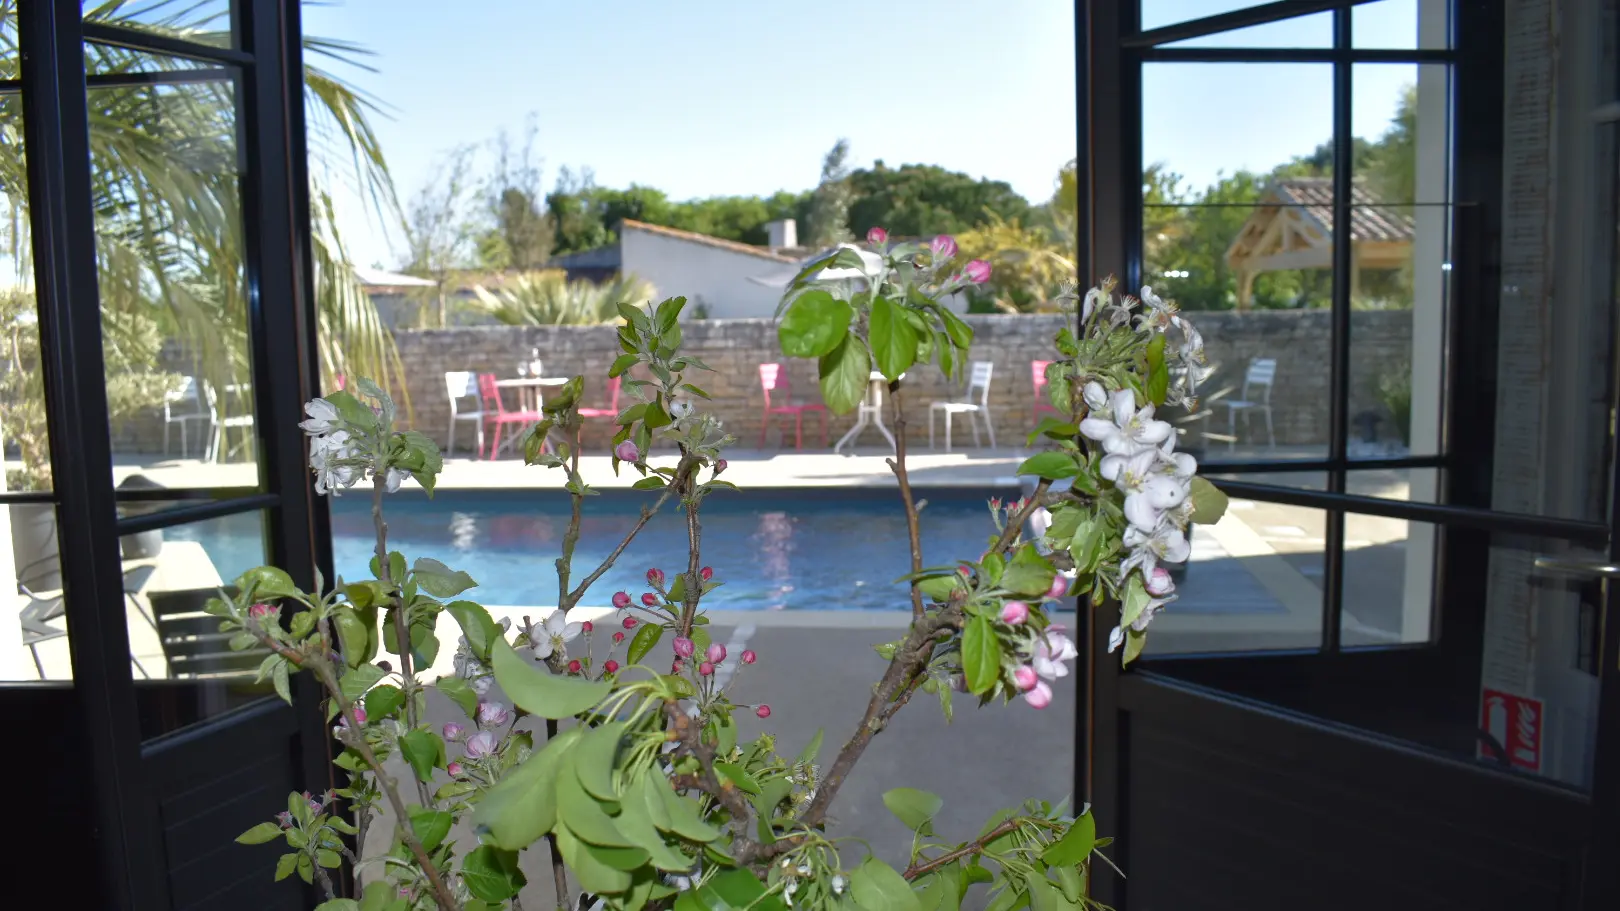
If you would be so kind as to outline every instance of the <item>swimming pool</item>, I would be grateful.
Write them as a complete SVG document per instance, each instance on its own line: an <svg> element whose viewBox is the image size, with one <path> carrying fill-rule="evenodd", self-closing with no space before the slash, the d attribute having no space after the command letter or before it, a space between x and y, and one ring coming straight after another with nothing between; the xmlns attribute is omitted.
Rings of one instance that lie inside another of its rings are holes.
<svg viewBox="0 0 1620 911"><path fill-rule="evenodd" d="M897 493L891 489L803 488L717 492L705 500L702 516L702 559L724 583L704 600L709 608L735 610L886 610L907 608L905 588L894 580L909 570L909 544ZM391 547L413 558L429 556L472 575L480 585L467 596L490 605L550 605L558 601L554 565L568 523L569 501L564 493L540 490L468 491L441 491L434 500L410 491L389 497L385 504ZM985 502L988 497L1017 498L1017 490L939 489L916 491L927 500L921 532L926 566L982 554L993 529ZM613 567L592 588L585 603L606 605L614 591L644 592L646 568L655 566L672 575L686 568L685 514L667 506L638 536ZM607 490L588 499L574 564L574 584L609 554L655 497L643 491ZM349 495L332 500L334 564L344 578L367 578L374 543L369 496ZM261 561L259 522L255 516L237 516L192 527L226 580Z"/></svg>

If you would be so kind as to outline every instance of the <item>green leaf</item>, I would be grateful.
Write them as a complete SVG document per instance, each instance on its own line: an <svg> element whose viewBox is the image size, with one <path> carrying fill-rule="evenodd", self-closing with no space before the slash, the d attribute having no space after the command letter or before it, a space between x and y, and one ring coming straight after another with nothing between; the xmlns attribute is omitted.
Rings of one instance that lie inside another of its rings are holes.
<svg viewBox="0 0 1620 911"><path fill-rule="evenodd" d="M431 852L438 847L449 832L453 819L452 815L448 812L425 809L419 806L411 806L408 810L412 830L426 852Z"/></svg>
<svg viewBox="0 0 1620 911"><path fill-rule="evenodd" d="M248 845L265 843L281 836L283 830L277 824L270 822L263 822L254 826L236 838L237 843Z"/></svg>
<svg viewBox="0 0 1620 911"><path fill-rule="evenodd" d="M556 783L557 799L556 812L558 820L581 840L593 845L612 847L629 847L634 843L622 833L614 821L593 797L585 792L575 777L561 772ZM576 766L581 750L576 749L564 760L565 766Z"/></svg>
<svg viewBox="0 0 1620 911"><path fill-rule="evenodd" d="M347 898L334 898L317 905L314 911L361 911L361 905L353 899Z"/></svg>
<svg viewBox="0 0 1620 911"><path fill-rule="evenodd" d="M936 311L942 320L947 336L955 347L965 352L971 347L974 335L973 329L959 317L944 306L939 306Z"/></svg>
<svg viewBox="0 0 1620 911"><path fill-rule="evenodd" d="M297 598L303 594L284 570L270 566L261 566L249 570L241 575L233 582L233 586L241 592L244 600L263 601L281 598Z"/></svg>
<svg viewBox="0 0 1620 911"><path fill-rule="evenodd" d="M640 360L638 355L632 354L623 354L614 360L611 366L608 374L610 378L618 377L637 364Z"/></svg>
<svg viewBox="0 0 1620 911"><path fill-rule="evenodd" d="M423 781L431 781L434 768L443 766L445 753L443 743L438 735L429 730L420 729L411 731L400 737L399 742L401 752L419 779Z"/></svg>
<svg viewBox="0 0 1620 911"><path fill-rule="evenodd" d="M283 854L278 860L274 878L278 882L287 878L294 872L295 866L300 855L296 853L291 853Z"/></svg>
<svg viewBox="0 0 1620 911"><path fill-rule="evenodd" d="M1075 819L1064 836L1047 846L1041 855L1042 860L1053 866L1072 867L1081 863L1089 857L1096 844L1096 826L1094 817L1088 812Z"/></svg>
<svg viewBox="0 0 1620 911"><path fill-rule="evenodd" d="M612 689L610 683L557 675L538 669L517 654L504 638L497 636L491 647L491 659L497 682L514 703L525 711L543 718L554 719L568 718L590 709L604 699Z"/></svg>
<svg viewBox="0 0 1620 911"><path fill-rule="evenodd" d="M402 690L392 685L382 685L374 688L365 695L364 704L368 722L378 721L388 716L402 707L405 701L405 696Z"/></svg>
<svg viewBox="0 0 1620 911"><path fill-rule="evenodd" d="M1125 639L1122 658L1122 666L1127 666L1140 655L1145 645L1146 632L1124 627Z"/></svg>
<svg viewBox="0 0 1620 911"><path fill-rule="evenodd" d="M1026 544L1017 551L1005 570L999 582L1000 586L1016 594L1032 597L1043 595L1050 589L1056 572L1051 563L1036 550L1033 544Z"/></svg>
<svg viewBox="0 0 1620 911"><path fill-rule="evenodd" d="M785 907L777 896L768 894L765 886L748 870L733 868L716 874L696 889L681 893L676 906L681 911L696 909L703 911L779 911Z"/></svg>
<svg viewBox="0 0 1620 911"><path fill-rule="evenodd" d="M513 769L479 801L474 812L473 824L483 840L500 848L519 850L532 844L553 827L556 817L556 780L561 770L562 761L582 736L582 729L575 727L564 731Z"/></svg>
<svg viewBox="0 0 1620 911"><path fill-rule="evenodd" d="M797 757L797 761L801 763L817 763L819 756L819 752L822 746L824 738L824 729L818 729L810 741Z"/></svg>
<svg viewBox="0 0 1620 911"><path fill-rule="evenodd" d="M346 702L353 703L359 700L385 676L385 671L373 664L365 664L350 670L340 679L340 690Z"/></svg>
<svg viewBox="0 0 1620 911"><path fill-rule="evenodd" d="M1191 478L1189 498L1193 504L1192 522L1196 524L1211 525L1216 523L1223 517L1228 505L1228 496L1206 479L1200 476Z"/></svg>
<svg viewBox="0 0 1620 911"><path fill-rule="evenodd" d="M275 664L272 674L272 680L275 691L287 704L291 705L292 701L290 690L289 665L285 659Z"/></svg>
<svg viewBox="0 0 1620 911"><path fill-rule="evenodd" d="M613 801L618 799L619 795L613 779L613 771L621 740L625 733L625 724L614 722L586 731L568 761L580 785L597 799ZM576 834L585 835L576 829Z"/></svg>
<svg viewBox="0 0 1620 911"><path fill-rule="evenodd" d="M729 781L739 790L752 795L758 795L761 791L761 785L744 768L736 763L718 761L713 764L716 771L723 780Z"/></svg>
<svg viewBox="0 0 1620 911"><path fill-rule="evenodd" d="M970 691L976 695L983 695L994 687L1000 677L1000 650L988 618L978 614L966 624L962 640L962 657L965 679Z"/></svg>
<svg viewBox="0 0 1620 911"><path fill-rule="evenodd" d="M1080 467L1072 455L1058 450L1049 450L1037 454L1024 461L1016 471L1016 475L1033 475L1050 480L1058 480L1075 476L1080 473Z"/></svg>
<svg viewBox="0 0 1620 911"><path fill-rule="evenodd" d="M1033 445L1036 440L1042 436L1058 440L1067 440L1075 438L1079 433L1078 428L1075 424L1052 417L1042 417L1035 429L1031 431L1026 440L1026 445Z"/></svg>
<svg viewBox="0 0 1620 911"><path fill-rule="evenodd" d="M1071 904L1077 904L1084 893L1084 881L1077 867L1070 865L1053 865L1051 869L1056 875L1060 889L1067 901Z"/></svg>
<svg viewBox="0 0 1620 911"><path fill-rule="evenodd" d="M920 911L921 905L917 896L903 877L889 865L870 856L849 874L849 890L856 904L867 911Z"/></svg>
<svg viewBox="0 0 1620 911"><path fill-rule="evenodd" d="M704 843L711 842L720 837L720 831L705 821L699 813L696 801L677 796L666 777L648 770L643 776L662 805L666 824L660 825L656 817L654 821L659 828L695 842Z"/></svg>
<svg viewBox="0 0 1620 911"><path fill-rule="evenodd" d="M873 302L869 326L869 339L874 358L879 369L887 380L894 381L914 363L918 344L916 331L905 317L902 308L886 298L878 297Z"/></svg>
<svg viewBox="0 0 1620 911"><path fill-rule="evenodd" d="M507 900L518 894L527 881L519 868L517 852L485 844L470 852L463 861L461 872L462 880L474 897L487 901L498 902Z"/></svg>
<svg viewBox="0 0 1620 911"><path fill-rule="evenodd" d="M926 596L942 603L948 601L951 594L962 587L962 578L959 573L953 572L949 574L929 577L918 581L918 586Z"/></svg>
<svg viewBox="0 0 1620 911"><path fill-rule="evenodd" d="M643 490L661 489L668 485L664 478L655 475L643 478L635 482L631 485L632 489Z"/></svg>
<svg viewBox="0 0 1620 911"><path fill-rule="evenodd" d="M367 884L362 894L360 911L406 911L406 901L398 896L398 885L389 880L380 878Z"/></svg>
<svg viewBox="0 0 1620 911"><path fill-rule="evenodd" d="M457 622L472 651L484 663L489 663L489 646L495 639L502 638L502 631L483 606L471 601L461 600L448 603L445 608Z"/></svg>
<svg viewBox="0 0 1620 911"><path fill-rule="evenodd" d="M1165 356L1166 337L1163 333L1154 332L1145 350L1147 366L1146 388L1147 398L1156 406L1163 406L1169 387L1169 374Z"/></svg>
<svg viewBox="0 0 1620 911"><path fill-rule="evenodd" d="M461 708L468 718L475 718L478 700L478 695L463 678L451 676L439 678L435 685L440 692Z"/></svg>
<svg viewBox="0 0 1620 911"><path fill-rule="evenodd" d="M296 865L296 870L301 879L307 884L313 884L313 862L308 854L301 853L297 856Z"/></svg>
<svg viewBox="0 0 1620 911"><path fill-rule="evenodd" d="M810 290L794 299L778 326L778 336L783 353L790 357L820 357L834 350L845 337L854 315L854 310L848 302L835 298L825 290Z"/></svg>
<svg viewBox="0 0 1620 911"><path fill-rule="evenodd" d="M1024 878L1031 911L1056 911L1068 904L1062 897L1057 888L1037 868Z"/></svg>
<svg viewBox="0 0 1620 911"><path fill-rule="evenodd" d="M316 856L316 862L322 867L330 869L335 869L342 866L342 858L337 851L325 848L317 849Z"/></svg>
<svg viewBox="0 0 1620 911"><path fill-rule="evenodd" d="M421 589L430 595L442 599L454 597L471 588L475 587L477 583L465 571L453 570L441 562L428 557L422 557L417 559L412 569L412 577Z"/></svg>
<svg viewBox="0 0 1620 911"><path fill-rule="evenodd" d="M884 793L882 798L885 806L909 829L916 831L928 825L943 805L942 798L932 793L912 788L903 787L893 789Z"/></svg>
<svg viewBox="0 0 1620 911"><path fill-rule="evenodd" d="M640 792L626 791L622 814L614 819L619 831L637 847L646 852L652 865L662 871L680 873L690 871L693 865L693 860L669 846L654 825L643 803L639 802Z"/></svg>
<svg viewBox="0 0 1620 911"><path fill-rule="evenodd" d="M574 873L581 887L593 893L610 895L625 892L630 888L632 881L630 874L612 867L600 859L565 826L558 826L554 834L558 848L570 871Z"/></svg>
<svg viewBox="0 0 1620 911"><path fill-rule="evenodd" d="M659 642L663 633L663 627L653 623L644 623L638 630L631 641L627 651L627 663L632 664L639 663Z"/></svg>
<svg viewBox="0 0 1620 911"><path fill-rule="evenodd" d="M824 403L835 414L845 414L855 409L865 395L871 371L867 348L852 334L848 334L833 351L821 357L819 362L820 386Z"/></svg>

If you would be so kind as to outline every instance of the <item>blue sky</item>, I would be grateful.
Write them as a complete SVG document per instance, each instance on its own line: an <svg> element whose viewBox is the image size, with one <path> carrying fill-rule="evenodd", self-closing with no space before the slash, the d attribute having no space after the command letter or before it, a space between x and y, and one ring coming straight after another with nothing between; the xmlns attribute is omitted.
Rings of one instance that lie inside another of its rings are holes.
<svg viewBox="0 0 1620 911"><path fill-rule="evenodd" d="M1075 155L1073 5L1063 0L944 0L893 6L866 0L822 0L814 5L736 0L574 2L570 0L510 0L452 5L416 0L345 0L306 7L305 33L354 41L372 50L375 72L337 67L386 106L377 128L403 199L433 176L444 153L457 145L486 143L504 129L519 139L532 115L548 188L562 166L592 168L601 185L645 184L682 198L806 189L815 183L823 153L841 136L850 139L855 165L926 163L1006 181L1032 201L1050 197L1058 169ZM1147 73L1145 150L1200 185L1237 168L1267 168L1326 140L1331 114L1328 67L1158 65ZM1356 133L1376 137L1392 113L1400 86L1416 78L1410 66L1363 67L1357 74ZM371 216L352 194L338 193L342 229L357 263L398 265L398 236ZM1401 46L1415 30L1415 0L1385 0L1358 9L1357 38L1373 46ZM1246 5L1232 0L1145 0L1145 22L1158 24ZM1311 45L1326 41L1325 20L1313 18L1258 29L1248 43Z"/></svg>

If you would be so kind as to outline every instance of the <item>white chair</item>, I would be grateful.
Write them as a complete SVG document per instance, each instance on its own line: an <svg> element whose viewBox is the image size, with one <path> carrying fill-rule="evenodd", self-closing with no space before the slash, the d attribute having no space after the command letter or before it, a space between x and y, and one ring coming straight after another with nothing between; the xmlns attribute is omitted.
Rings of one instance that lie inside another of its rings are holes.
<svg viewBox="0 0 1620 911"><path fill-rule="evenodd" d="M249 431L237 445L226 451L225 458L229 458L237 451L251 445L254 420L252 411L251 384L230 384L224 387L225 394L231 397L240 410L228 415L221 415L219 395L206 379L202 383L211 419L211 440L206 459L210 462L220 462L220 450L227 441L227 432L231 429L245 429Z"/></svg>
<svg viewBox="0 0 1620 911"><path fill-rule="evenodd" d="M930 448L934 448L934 417L936 412L944 412L945 448L949 452L952 447L952 416L962 412L969 415L976 446L980 445L979 420L983 421L992 448L996 447L992 418L988 400L994 363L987 361L974 361L971 365L968 385L962 397L953 401L935 401L930 405L929 420Z"/></svg>
<svg viewBox="0 0 1620 911"><path fill-rule="evenodd" d="M456 427L459 421L475 421L477 450L482 453L484 445L484 419L486 414L481 403L476 373L467 371L444 372L446 389L449 400L450 418L446 453L453 453ZM459 410L459 399L470 398L477 404L477 410L464 412Z"/></svg>
<svg viewBox="0 0 1620 911"><path fill-rule="evenodd" d="M168 454L170 447L170 426L177 423L180 427L181 443L181 459L185 458L188 451L188 424L194 421L205 422L212 428L212 412L206 408L199 393L199 386L194 376L183 376L177 387L165 395L163 407L164 415L164 454Z"/></svg>
<svg viewBox="0 0 1620 911"><path fill-rule="evenodd" d="M1235 400L1223 400L1219 403L1228 408L1229 440L1229 450L1235 448L1236 438L1236 415L1241 411L1247 415L1246 420L1252 425L1252 416L1258 412L1264 415L1269 448L1275 448L1275 443L1271 401L1277 365L1275 358L1254 358L1249 362L1239 398Z"/></svg>

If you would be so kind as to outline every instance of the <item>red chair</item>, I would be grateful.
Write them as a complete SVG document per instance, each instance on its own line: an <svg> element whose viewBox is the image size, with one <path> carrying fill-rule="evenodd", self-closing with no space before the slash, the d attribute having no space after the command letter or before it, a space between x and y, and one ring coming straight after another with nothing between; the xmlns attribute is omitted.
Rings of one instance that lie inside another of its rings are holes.
<svg viewBox="0 0 1620 911"><path fill-rule="evenodd" d="M622 377L611 377L608 381L608 390L610 398L609 407L605 409L584 407L578 408L578 414L585 418L602 418L615 419L619 413L619 401Z"/></svg>
<svg viewBox="0 0 1620 911"><path fill-rule="evenodd" d="M1056 407L1052 405L1046 394L1047 381L1046 370L1051 361L1031 361L1033 391L1034 395L1032 410L1032 422L1038 424L1042 413L1049 413L1059 417L1063 417Z"/></svg>
<svg viewBox="0 0 1620 911"><path fill-rule="evenodd" d="M764 408L759 447L764 448L766 435L773 415L793 415L795 426L795 449L802 449L802 425L804 412L819 412L821 420L821 448L827 447L828 425L828 409L820 403L799 405L785 404L791 401L791 391L787 371L778 362L759 365L760 378L764 392ZM772 404L772 391L780 392L779 399L783 404Z"/></svg>
<svg viewBox="0 0 1620 911"><path fill-rule="evenodd" d="M495 375L491 374L479 374L478 379L478 387L484 406L484 420L485 424L494 423L494 432L490 440L487 453L481 453L481 457L492 460L499 450L503 427L508 424L517 424L526 427L540 423L544 419L540 411L509 411L505 409Z"/></svg>

